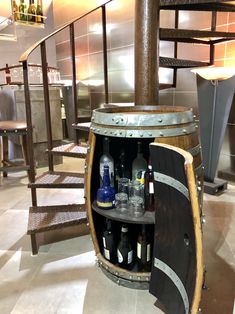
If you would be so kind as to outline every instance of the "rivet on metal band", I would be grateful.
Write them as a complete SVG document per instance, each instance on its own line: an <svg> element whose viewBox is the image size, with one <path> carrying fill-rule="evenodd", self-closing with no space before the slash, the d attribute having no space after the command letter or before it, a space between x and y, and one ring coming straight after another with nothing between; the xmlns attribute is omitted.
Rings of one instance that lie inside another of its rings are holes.
<svg viewBox="0 0 235 314"><path fill-rule="evenodd" d="M184 305L185 309L185 313L188 314L189 312L189 301L187 293L185 288L182 282L178 276L174 271L174 270L170 268L167 264L160 260L161 259L154 258L154 267L155 267L160 270L170 278L177 288L182 298Z"/></svg>
<svg viewBox="0 0 235 314"><path fill-rule="evenodd" d="M179 181L169 176L162 173L156 172L154 172L154 180L170 186L174 188L184 195L188 200L189 198L189 193L187 187L184 185Z"/></svg>

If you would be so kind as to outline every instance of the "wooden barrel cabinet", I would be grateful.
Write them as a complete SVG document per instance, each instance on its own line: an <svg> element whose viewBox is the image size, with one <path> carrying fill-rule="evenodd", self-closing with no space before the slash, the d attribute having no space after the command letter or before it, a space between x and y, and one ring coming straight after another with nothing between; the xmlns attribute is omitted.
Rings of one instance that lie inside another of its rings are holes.
<svg viewBox="0 0 235 314"><path fill-rule="evenodd" d="M193 157L193 165L195 174L195 187L196 203L200 203L201 196L197 189L198 185L202 185L202 167L200 147L196 127L192 110L182 107L169 107L165 106L149 107L137 107L117 107L97 109L93 111L91 127L90 129L88 150L85 169L85 191L86 205L92 238L99 265L106 276L118 284L135 289L149 289L151 278L151 272L139 272L135 264L131 270L127 270L111 263L102 255L103 247L102 234L105 224L106 218L112 220L114 232L120 235L120 231L122 223L128 224L129 231L131 236L131 241L136 242L139 225L146 224L152 234L154 245L154 252L156 252L158 245L156 242L155 218L157 217L158 205L158 199L161 200L161 195L156 196L156 204L155 213L146 211L144 215L138 218L134 218L125 214L118 213L115 209L107 210L99 209L96 204L96 194L100 184L99 167L99 160L103 152L102 150L104 137L109 137L110 141L110 153L116 163L121 149L124 149L126 156L126 167L131 168L131 164L137 153L137 142L142 141L143 154L147 161L150 155L150 143L164 143L177 146L191 153ZM189 217L193 217L190 210L188 210L191 232L194 235L194 221ZM194 237L192 249L195 263L196 246ZM187 241L188 231L185 234L184 244ZM166 228L166 230L170 235L171 231ZM164 220L164 215L159 217ZM173 183L178 180L172 179ZM152 265L152 272L155 266ZM166 220L170 218L166 215ZM168 242L170 237L166 237ZM176 163L173 168L178 166ZM198 214L200 218L200 209ZM174 221L170 222L174 225Z"/></svg>

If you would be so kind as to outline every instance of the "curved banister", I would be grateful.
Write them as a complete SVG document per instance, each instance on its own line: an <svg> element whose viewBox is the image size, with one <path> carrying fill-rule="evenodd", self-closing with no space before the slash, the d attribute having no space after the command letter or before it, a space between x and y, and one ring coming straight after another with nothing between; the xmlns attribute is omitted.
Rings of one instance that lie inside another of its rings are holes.
<svg viewBox="0 0 235 314"><path fill-rule="evenodd" d="M113 0L110 0L97 7L75 19L67 23L61 27L50 34L43 38L37 42L23 53L20 57L19 62L23 62L27 61L28 58L31 53L44 42L48 39L52 37L56 34L73 24L79 20L83 18L97 10L101 8Z"/></svg>

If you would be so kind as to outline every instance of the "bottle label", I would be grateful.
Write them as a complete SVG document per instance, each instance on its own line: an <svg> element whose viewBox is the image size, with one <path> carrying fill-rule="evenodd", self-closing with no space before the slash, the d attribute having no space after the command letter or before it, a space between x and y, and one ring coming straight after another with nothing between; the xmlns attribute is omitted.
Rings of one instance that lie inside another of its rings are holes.
<svg viewBox="0 0 235 314"><path fill-rule="evenodd" d="M131 264L133 260L133 250L132 250L128 252L128 264Z"/></svg>
<svg viewBox="0 0 235 314"><path fill-rule="evenodd" d="M108 249L104 248L104 255L106 259L110 260L110 251Z"/></svg>
<svg viewBox="0 0 235 314"><path fill-rule="evenodd" d="M104 236L103 238L103 245L105 249L106 247L106 240Z"/></svg>
<svg viewBox="0 0 235 314"><path fill-rule="evenodd" d="M123 257L120 251L121 250L117 250L118 262L121 263L123 262Z"/></svg>
<svg viewBox="0 0 235 314"><path fill-rule="evenodd" d="M154 183L153 182L149 182L149 194L154 194Z"/></svg>
<svg viewBox="0 0 235 314"><path fill-rule="evenodd" d="M112 202L101 202L97 200L97 204L99 207L106 208L112 208L114 205L114 201Z"/></svg>
<svg viewBox="0 0 235 314"><path fill-rule="evenodd" d="M137 244L137 256L140 260L145 259L145 257L142 256L144 250L142 250L142 247L140 243L138 241ZM151 247L150 243L148 244L147 245L146 256L146 262L149 262L150 261Z"/></svg>

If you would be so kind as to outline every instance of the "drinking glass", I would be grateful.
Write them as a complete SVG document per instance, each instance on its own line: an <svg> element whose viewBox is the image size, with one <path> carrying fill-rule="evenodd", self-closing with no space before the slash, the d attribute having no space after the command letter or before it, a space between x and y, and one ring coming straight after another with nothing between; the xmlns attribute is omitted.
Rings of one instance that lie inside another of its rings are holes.
<svg viewBox="0 0 235 314"><path fill-rule="evenodd" d="M128 194L126 193L116 193L115 198L115 206L118 211L122 212L126 212L128 209Z"/></svg>
<svg viewBox="0 0 235 314"><path fill-rule="evenodd" d="M129 198L132 197L137 196L142 198L143 200L144 198L144 185L139 182L135 180L134 180L129 183Z"/></svg>
<svg viewBox="0 0 235 314"><path fill-rule="evenodd" d="M130 179L126 178L119 178L118 181L118 193L126 193L128 196L129 189L129 185Z"/></svg>
<svg viewBox="0 0 235 314"><path fill-rule="evenodd" d="M129 210L129 214L134 217L139 217L143 215L145 211L144 208L144 201L142 197L138 196L133 196L129 198L128 206Z"/></svg>

